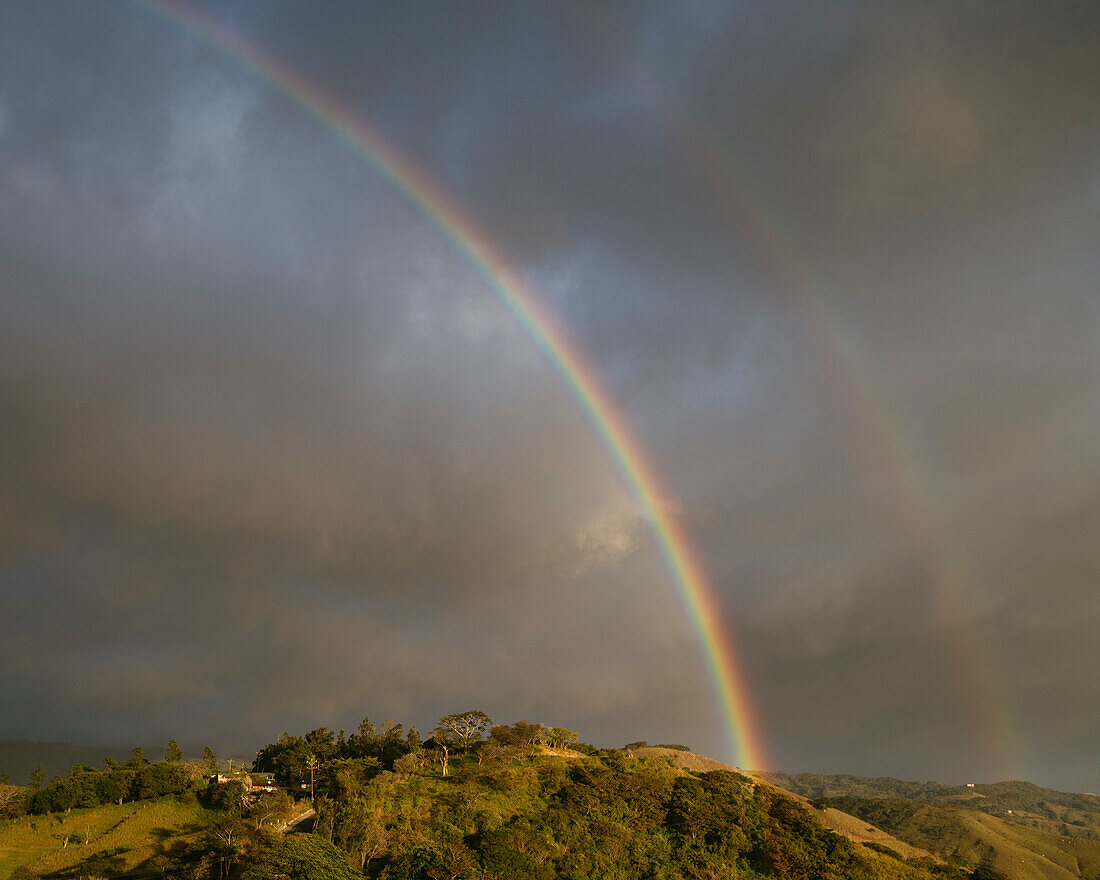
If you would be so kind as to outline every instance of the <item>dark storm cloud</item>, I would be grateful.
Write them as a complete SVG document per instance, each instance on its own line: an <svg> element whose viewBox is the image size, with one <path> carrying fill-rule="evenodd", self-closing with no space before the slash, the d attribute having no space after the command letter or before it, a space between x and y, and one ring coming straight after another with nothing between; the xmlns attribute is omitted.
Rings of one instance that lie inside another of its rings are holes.
<svg viewBox="0 0 1100 880"><path fill-rule="evenodd" d="M1071 788L1096 788L1089 759L1096 731L1095 532L1100 416L1097 335L1097 19L1090 3L1062 7L846 4L806 9L719 4L552 7L522 4L392 6L244 3L204 10L356 112L451 190L561 316L636 427L707 562L755 693L777 766L948 779L1015 773ZM465 259L388 183L269 85L162 20L129 6L24 4L0 12L0 571L6 614L0 657L0 696L20 709L3 733L102 740L175 735L246 750L290 727L355 724L365 712L428 724L443 712L478 704L499 719L540 718L578 728L592 741L687 740L703 751L725 748L701 655L642 517L569 393ZM1018 749L1005 754L972 704L971 681L988 681ZM810 278L822 317L811 317L790 288L791 269ZM750 233L762 223L774 249L762 254ZM728 211L731 180L743 211Z"/></svg>

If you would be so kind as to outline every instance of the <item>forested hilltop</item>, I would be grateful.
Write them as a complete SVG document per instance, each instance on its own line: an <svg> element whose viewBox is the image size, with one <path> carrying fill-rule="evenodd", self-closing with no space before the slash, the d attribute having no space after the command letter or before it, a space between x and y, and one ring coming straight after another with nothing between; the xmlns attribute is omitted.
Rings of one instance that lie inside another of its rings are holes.
<svg viewBox="0 0 1100 880"><path fill-rule="evenodd" d="M898 840L833 807L820 810L773 785L675 745L650 747L642 740L607 750L582 743L574 730L525 721L496 726L484 712L471 710L445 716L427 736L397 723L363 721L352 735L322 727L263 746L249 770L229 771L209 749L203 761L187 763L173 740L162 761L150 762L138 748L124 764L111 760L103 769L76 765L68 775L27 788L3 788L4 821L0 822L0 880L131 878L135 880L262 880L347 878L503 880L507 878L647 878L677 880L770 877L810 880L926 880L934 878L1094 877L1087 858L1081 870L1042 875L1001 869L978 850L958 859L934 846L906 845L902 840L921 836L897 821Z"/></svg>

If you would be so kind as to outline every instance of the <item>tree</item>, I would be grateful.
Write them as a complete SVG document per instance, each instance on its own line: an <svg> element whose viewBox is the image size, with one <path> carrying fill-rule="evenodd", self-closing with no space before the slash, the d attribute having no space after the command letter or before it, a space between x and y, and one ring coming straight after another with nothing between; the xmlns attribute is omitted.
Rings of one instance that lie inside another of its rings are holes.
<svg viewBox="0 0 1100 880"><path fill-rule="evenodd" d="M407 754L395 761L393 767L393 772L402 777L406 777L412 774L419 768L423 766L425 759L425 753L420 750L416 750Z"/></svg>
<svg viewBox="0 0 1100 880"><path fill-rule="evenodd" d="M337 751L334 734L325 727L320 727L305 734L302 738L309 752L315 755L319 763L323 764L334 757Z"/></svg>
<svg viewBox="0 0 1100 880"><path fill-rule="evenodd" d="M148 763L147 759L145 758L143 750L141 746L135 746L132 750L132 755L126 765L136 770L141 768Z"/></svg>
<svg viewBox="0 0 1100 880"><path fill-rule="evenodd" d="M97 778L97 790L101 802L110 802L121 804L130 791L131 784L135 775L132 771L119 768L105 772Z"/></svg>
<svg viewBox="0 0 1100 880"><path fill-rule="evenodd" d="M277 839L272 846L260 852L252 865L244 875L244 880L284 880L290 876L299 880L363 880L363 875L351 864L348 854L329 842L315 835L294 835Z"/></svg>
<svg viewBox="0 0 1100 880"><path fill-rule="evenodd" d="M372 860L384 856L388 850L390 842L390 832L380 821L375 820L364 825L355 842L357 846L355 848L359 856L360 870L364 871L368 863Z"/></svg>
<svg viewBox="0 0 1100 880"><path fill-rule="evenodd" d="M477 759L477 764L479 768L488 762L489 764L500 761L508 755L516 750L514 746L507 746L502 744L498 739L491 738L477 744L475 752Z"/></svg>
<svg viewBox="0 0 1100 880"><path fill-rule="evenodd" d="M36 792L42 788L44 773L43 765L39 764L33 769L30 780L32 791Z"/></svg>
<svg viewBox="0 0 1100 880"><path fill-rule="evenodd" d="M214 844L219 860L219 878L225 878L230 874L242 850L243 837L247 831L247 826L238 814L226 813L216 819L210 827L208 832Z"/></svg>
<svg viewBox="0 0 1100 880"><path fill-rule="evenodd" d="M264 792L250 808L249 815L258 830L266 824L275 824L287 818L293 810L293 801L285 791L279 790L271 792Z"/></svg>
<svg viewBox="0 0 1100 880"><path fill-rule="evenodd" d="M211 806L230 816L240 816L243 810L247 792L243 783L238 780L232 780L228 782L212 785L209 791L209 798Z"/></svg>
<svg viewBox="0 0 1100 880"><path fill-rule="evenodd" d="M540 742L542 739L545 727L541 724L533 723L526 720L516 721L512 728L513 732L523 744L533 746Z"/></svg>
<svg viewBox="0 0 1100 880"><path fill-rule="evenodd" d="M207 775L213 775L217 773L217 757L209 746L205 746L203 754L203 766Z"/></svg>
<svg viewBox="0 0 1100 880"><path fill-rule="evenodd" d="M313 751L304 738L284 733L277 743L267 745L258 753L253 765L253 771L274 773L276 779L281 785L297 790L302 783L306 781L309 755Z"/></svg>
<svg viewBox="0 0 1100 880"><path fill-rule="evenodd" d="M490 734L490 739L505 747L512 746L518 746L523 744L521 737L516 733L513 727L506 725L496 725L491 727Z"/></svg>
<svg viewBox="0 0 1100 880"><path fill-rule="evenodd" d="M169 763L180 763L183 758L183 753L175 739L170 739L168 745L165 756L165 761Z"/></svg>
<svg viewBox="0 0 1100 880"><path fill-rule="evenodd" d="M358 734L361 739L366 740L371 740L376 734L375 728L368 716L363 719L358 726Z"/></svg>
<svg viewBox="0 0 1100 880"><path fill-rule="evenodd" d="M478 876L478 865L476 856L469 849L461 839L452 839L445 843L439 859L425 872L434 880L464 880Z"/></svg>
<svg viewBox="0 0 1100 880"><path fill-rule="evenodd" d="M546 737L550 745L555 747L564 749L575 743L579 740L579 735L576 731L561 727L553 727L546 731Z"/></svg>
<svg viewBox="0 0 1100 880"><path fill-rule="evenodd" d="M483 711L470 709L466 711L445 716L439 719L438 726L433 733L434 738L439 742L466 750L475 742L481 739L484 732L491 727L492 719Z"/></svg>
<svg viewBox="0 0 1100 880"><path fill-rule="evenodd" d="M312 751L308 756L306 763L310 773L310 797L312 801L315 797L314 787L315 781L315 772L318 765L318 758Z"/></svg>
<svg viewBox="0 0 1100 880"><path fill-rule="evenodd" d="M0 787L0 819L6 819L15 818L24 814L27 808L28 792L23 788L3 783Z"/></svg>

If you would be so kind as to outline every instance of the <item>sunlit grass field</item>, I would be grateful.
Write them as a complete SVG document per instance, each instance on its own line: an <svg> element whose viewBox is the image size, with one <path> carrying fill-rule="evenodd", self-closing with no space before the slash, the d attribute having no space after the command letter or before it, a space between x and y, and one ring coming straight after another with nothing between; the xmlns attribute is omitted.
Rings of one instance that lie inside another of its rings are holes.
<svg viewBox="0 0 1100 880"><path fill-rule="evenodd" d="M18 819L0 822L0 880L6 880L17 866L26 865L38 874L54 873L76 865L97 854L109 852L118 871L130 870L160 852L170 844L199 833L208 823L210 812L195 801L169 797L151 801L103 806L51 815L25 816Z"/></svg>

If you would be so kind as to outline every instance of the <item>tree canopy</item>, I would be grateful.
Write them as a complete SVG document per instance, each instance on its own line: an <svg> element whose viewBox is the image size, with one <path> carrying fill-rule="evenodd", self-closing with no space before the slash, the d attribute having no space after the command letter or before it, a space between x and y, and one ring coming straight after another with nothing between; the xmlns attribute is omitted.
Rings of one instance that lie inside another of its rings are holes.
<svg viewBox="0 0 1100 880"><path fill-rule="evenodd" d="M438 726L433 732L433 736L436 740L461 749L467 749L481 739L483 735L492 725L492 720L484 711L473 709L444 716L439 719Z"/></svg>

